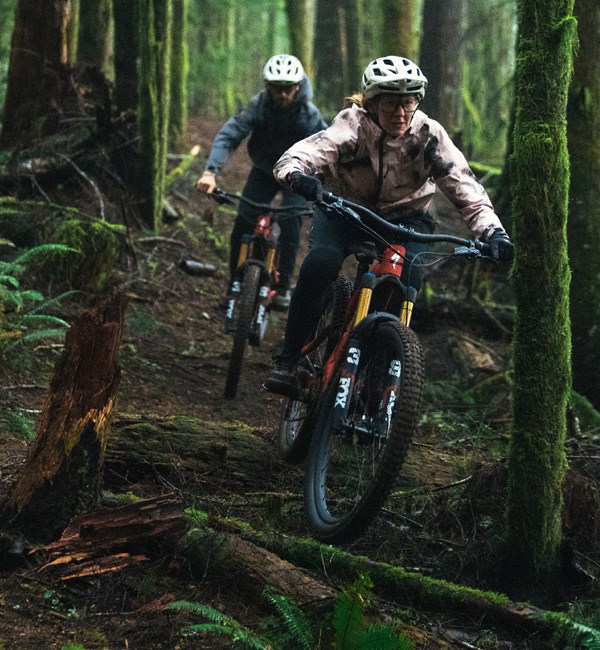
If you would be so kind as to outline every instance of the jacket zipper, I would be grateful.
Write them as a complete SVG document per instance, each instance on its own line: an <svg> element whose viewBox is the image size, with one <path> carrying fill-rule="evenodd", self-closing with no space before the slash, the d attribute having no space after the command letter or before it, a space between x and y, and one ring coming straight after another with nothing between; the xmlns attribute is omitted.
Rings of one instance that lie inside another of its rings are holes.
<svg viewBox="0 0 600 650"><path fill-rule="evenodd" d="M378 201L382 186L383 182L383 160L384 152L383 150L384 146L385 132L383 132L378 144L379 164L378 175L376 185L376 201Z"/></svg>

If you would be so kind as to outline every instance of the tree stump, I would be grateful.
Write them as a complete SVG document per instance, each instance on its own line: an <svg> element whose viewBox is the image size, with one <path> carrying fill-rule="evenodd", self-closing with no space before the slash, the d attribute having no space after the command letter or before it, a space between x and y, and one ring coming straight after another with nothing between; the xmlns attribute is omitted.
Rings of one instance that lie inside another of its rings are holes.
<svg viewBox="0 0 600 650"><path fill-rule="evenodd" d="M103 304L82 314L67 332L64 351L56 364L37 426L37 435L23 469L11 489L3 507L5 518L11 517L13 525L26 535L40 541L48 541L61 532L72 517L96 505L100 495L104 459L120 375L120 369L117 364L117 355L122 338L124 315L126 304L122 294L116 293Z"/></svg>

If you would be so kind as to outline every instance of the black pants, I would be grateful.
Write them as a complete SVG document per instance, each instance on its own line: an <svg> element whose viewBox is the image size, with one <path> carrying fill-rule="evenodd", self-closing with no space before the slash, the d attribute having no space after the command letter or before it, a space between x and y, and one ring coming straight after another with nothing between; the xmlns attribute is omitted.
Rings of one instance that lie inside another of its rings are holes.
<svg viewBox="0 0 600 650"><path fill-rule="evenodd" d="M349 247L353 244L364 240L364 235L357 229L352 227L341 218L329 219L316 209L309 244L309 252L301 267L297 284L294 290L288 314L284 345L284 352L296 357L316 326L322 310L322 302L328 286L337 278ZM416 255L428 249L427 245L411 242L406 245L406 260L404 264L401 279L407 285L419 290L422 284L423 270L417 259L411 264Z"/></svg>
<svg viewBox="0 0 600 650"><path fill-rule="evenodd" d="M281 206L297 206L299 215L308 210L305 199L280 185L273 176L253 166L249 175L242 194L246 198L257 203L270 204L278 192L282 193ZM291 212L279 216L280 235L279 240L279 267L281 285L288 283L294 270L296 257L298 249L301 226L301 217ZM262 211L240 201L238 212L230 238L230 272L232 277L237 266L241 242L243 235L253 233L257 217Z"/></svg>

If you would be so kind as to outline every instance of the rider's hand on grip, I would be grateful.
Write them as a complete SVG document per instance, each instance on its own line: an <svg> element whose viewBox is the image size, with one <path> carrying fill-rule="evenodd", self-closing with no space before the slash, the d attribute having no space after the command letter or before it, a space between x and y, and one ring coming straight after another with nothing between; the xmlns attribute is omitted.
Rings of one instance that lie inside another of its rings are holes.
<svg viewBox="0 0 600 650"><path fill-rule="evenodd" d="M216 179L216 175L212 172L208 171L204 171L202 175L198 180L196 184L196 189L204 193L209 195L213 193L217 186Z"/></svg>
<svg viewBox="0 0 600 650"><path fill-rule="evenodd" d="M507 234L500 228L496 228L493 232L488 241L490 247L492 259L493 258L500 261L512 261L514 254L514 246Z"/></svg>
<svg viewBox="0 0 600 650"><path fill-rule="evenodd" d="M321 181L315 177L299 173L300 172L294 172L291 176L290 186L293 192L302 196L309 201L321 201L323 197L323 189Z"/></svg>

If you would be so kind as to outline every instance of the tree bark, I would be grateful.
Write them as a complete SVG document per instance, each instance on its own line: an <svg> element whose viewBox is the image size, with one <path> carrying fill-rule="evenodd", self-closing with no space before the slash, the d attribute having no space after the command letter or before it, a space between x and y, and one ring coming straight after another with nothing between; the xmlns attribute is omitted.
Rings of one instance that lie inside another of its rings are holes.
<svg viewBox="0 0 600 650"><path fill-rule="evenodd" d="M19 0L17 5L12 40L0 146L9 147L37 120L59 112L64 93L68 91L64 70L68 62L68 28L71 10L71 0L55 0L51 2L44 0ZM51 121L47 121L44 125L47 129L51 129Z"/></svg>
<svg viewBox="0 0 600 650"><path fill-rule="evenodd" d="M567 404L571 385L569 309L569 270L566 233L569 169L566 135L566 108L576 30L572 0L524 0L519 3L520 22L517 55L515 146L513 172L516 183L513 196L515 257L513 280L517 309L514 334L514 427L509 454L509 487L507 517L506 551L509 555L517 592L549 594L558 586L562 533L561 529L562 489L566 466L565 449Z"/></svg>
<svg viewBox="0 0 600 650"><path fill-rule="evenodd" d="M170 84L171 88L169 126L170 144L178 150L184 143L184 139L187 129L188 116L187 103L187 81L189 66L189 60L187 42L187 24L188 0L173 0L173 29Z"/></svg>
<svg viewBox="0 0 600 650"><path fill-rule="evenodd" d="M38 540L51 539L62 530L73 516L97 504L101 489L103 464L120 375L117 356L122 337L125 302L121 294L116 294L101 307L84 313L67 332L64 351L56 365L38 424L38 433L22 471L10 491L3 509L4 514L14 518L13 525Z"/></svg>
<svg viewBox="0 0 600 650"><path fill-rule="evenodd" d="M420 20L420 0L381 0L381 10L383 15L382 30L382 43L381 52L385 55L393 55L404 56L418 63L420 34L419 30Z"/></svg>
<svg viewBox="0 0 600 650"><path fill-rule="evenodd" d="M429 83L423 105L423 110L442 123L451 134L460 127L462 100L461 90L462 82L462 70L464 54L464 0L424 0L423 33L421 44L420 66Z"/></svg>
<svg viewBox="0 0 600 650"><path fill-rule="evenodd" d="M123 112L129 110L134 110L137 106L137 60L139 49L139 31L138 24L139 0L113 0L114 26L114 58L115 80L115 100L118 111Z"/></svg>
<svg viewBox="0 0 600 650"><path fill-rule="evenodd" d="M571 299L570 309L573 342L572 351L574 388L588 399L596 409L600 409L600 256L596 253L600 248L600 68L598 64L598 44L600 40L600 4L593 0L577 0L575 5L580 41L580 47L575 61L574 76L570 91L568 117L568 141L571 171L568 231L570 265L572 270Z"/></svg>
<svg viewBox="0 0 600 650"><path fill-rule="evenodd" d="M79 0L79 30L77 50L78 54L77 61L96 66L108 78L113 78L113 44L114 40L112 0Z"/></svg>
<svg viewBox="0 0 600 650"><path fill-rule="evenodd" d="M313 0L286 0L285 6L288 24L288 29L290 40L290 53L298 57L302 63L308 77L312 79L313 71L313 54L314 32L313 28L314 20L314 4Z"/></svg>

